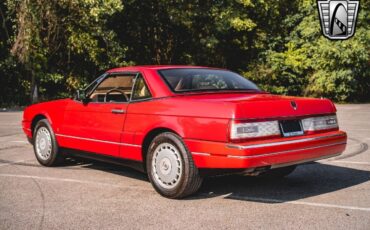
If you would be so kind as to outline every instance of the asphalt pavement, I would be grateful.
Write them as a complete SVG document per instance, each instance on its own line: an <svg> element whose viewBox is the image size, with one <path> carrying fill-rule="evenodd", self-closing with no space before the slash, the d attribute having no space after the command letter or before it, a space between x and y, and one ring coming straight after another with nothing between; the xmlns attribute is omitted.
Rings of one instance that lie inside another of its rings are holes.
<svg viewBox="0 0 370 230"><path fill-rule="evenodd" d="M71 159L62 167L48 168L40 166L35 159L32 147L27 141L21 129L22 112L0 112L0 229L366 229L370 229L370 104L356 105L337 105L340 128L347 131L349 137L347 150L338 157L300 166L294 173L281 180L268 180L263 178L236 176L215 177L206 179L198 193L184 200L171 200L162 197L155 192L145 175L128 168L87 160Z"/></svg>

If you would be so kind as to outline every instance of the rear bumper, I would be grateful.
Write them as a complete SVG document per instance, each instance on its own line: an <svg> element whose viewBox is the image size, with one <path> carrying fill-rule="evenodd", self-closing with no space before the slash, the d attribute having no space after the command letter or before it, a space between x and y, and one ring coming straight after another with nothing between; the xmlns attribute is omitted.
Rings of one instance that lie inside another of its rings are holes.
<svg viewBox="0 0 370 230"><path fill-rule="evenodd" d="M192 154L195 165L199 168L237 169L244 169L268 166L273 168L313 161L331 157L341 154L346 149L347 136L345 132L341 131L335 131L319 134L288 138L281 138L274 140L267 140L236 144L213 142L197 140L184 140Z"/></svg>

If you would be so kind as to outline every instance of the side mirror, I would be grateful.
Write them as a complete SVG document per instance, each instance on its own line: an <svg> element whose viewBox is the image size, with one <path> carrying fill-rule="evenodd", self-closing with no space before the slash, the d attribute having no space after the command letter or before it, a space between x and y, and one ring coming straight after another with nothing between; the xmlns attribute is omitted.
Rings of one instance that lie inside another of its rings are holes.
<svg viewBox="0 0 370 230"><path fill-rule="evenodd" d="M76 92L75 99L81 101L85 103L86 101L87 103L87 98L84 90L77 90Z"/></svg>

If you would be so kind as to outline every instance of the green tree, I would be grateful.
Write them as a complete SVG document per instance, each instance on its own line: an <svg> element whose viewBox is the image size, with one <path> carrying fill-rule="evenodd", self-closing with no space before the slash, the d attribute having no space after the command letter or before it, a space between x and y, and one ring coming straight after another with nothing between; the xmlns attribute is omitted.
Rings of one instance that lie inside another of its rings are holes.
<svg viewBox="0 0 370 230"><path fill-rule="evenodd" d="M79 86L86 79L91 80L98 73L111 66L125 65L125 48L116 43L116 33L106 28L107 17L123 9L121 1L117 0L55 0L51 1L45 0L7 0L6 5L9 12L14 12L15 16L13 20L16 27L14 33L11 52L24 67L26 71L30 76L30 89L32 93L38 84L44 97L65 96L67 92Z"/></svg>
<svg viewBox="0 0 370 230"><path fill-rule="evenodd" d="M120 42L128 47L127 55L137 64L190 64L226 67L235 70L243 69L252 59L257 58L260 51L268 46L267 35L275 32L278 37L282 32L278 26L279 15L293 13L297 4L290 1L282 1L266 2L262 0L237 0L233 1L195 0L186 1L180 0L168 1L133 0L125 2L125 11L117 13L110 23L111 27L119 36Z"/></svg>
<svg viewBox="0 0 370 230"><path fill-rule="evenodd" d="M7 8L5 2L0 1L0 104L5 106L23 104L27 99L25 93L25 89L28 85L25 85L24 76L24 70L19 64L16 59L12 57L10 53L11 43L11 39L13 32L13 24L11 19L15 17L15 15L10 13Z"/></svg>
<svg viewBox="0 0 370 230"><path fill-rule="evenodd" d="M284 40L286 41L285 45L281 48L277 47L273 47L264 52L264 60L259 63L255 63L249 67L252 70L246 71L246 75L259 83L263 88L276 93L300 95L319 97L327 97L339 101L369 101L370 80L369 57L370 44L369 19L369 2L361 2L361 10L359 15L356 33L354 37L350 39L342 41L332 41L322 36L316 6L316 2L312 0L307 0L300 3L298 12L284 21L285 25L296 24Z"/></svg>
<svg viewBox="0 0 370 230"><path fill-rule="evenodd" d="M0 2L0 88L1 92L0 105L9 102L24 103L32 90L37 85L41 96L46 99L69 95L74 90L111 67L138 64L188 64L224 67L244 74L264 89L273 93L322 97L328 97L337 101L370 101L368 94L370 86L369 73L369 1L360 1L361 5L356 34L353 38L343 41L331 41L321 35L316 0L285 0L277 1L255 0L157 0L104 0L7 0Z"/></svg>

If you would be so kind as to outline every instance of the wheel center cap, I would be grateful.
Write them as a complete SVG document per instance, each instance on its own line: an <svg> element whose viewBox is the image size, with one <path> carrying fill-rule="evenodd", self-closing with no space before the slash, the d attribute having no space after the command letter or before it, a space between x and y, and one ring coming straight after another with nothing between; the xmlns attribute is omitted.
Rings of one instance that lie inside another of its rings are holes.
<svg viewBox="0 0 370 230"><path fill-rule="evenodd" d="M46 143L45 139L41 139L40 142L40 147L41 149L45 149L46 145Z"/></svg>
<svg viewBox="0 0 370 230"><path fill-rule="evenodd" d="M162 174L166 175L170 173L171 169L171 163L169 159L167 158L165 158L161 160L160 163L160 170Z"/></svg>

